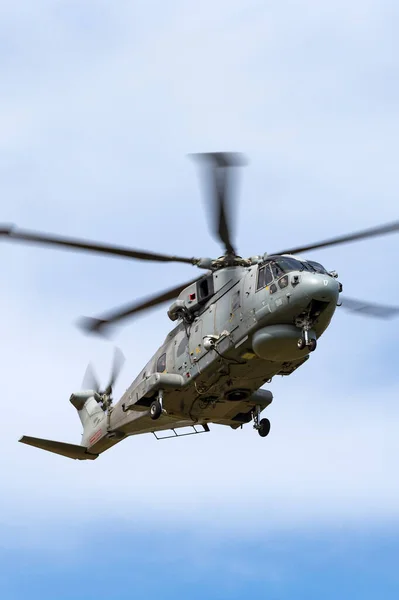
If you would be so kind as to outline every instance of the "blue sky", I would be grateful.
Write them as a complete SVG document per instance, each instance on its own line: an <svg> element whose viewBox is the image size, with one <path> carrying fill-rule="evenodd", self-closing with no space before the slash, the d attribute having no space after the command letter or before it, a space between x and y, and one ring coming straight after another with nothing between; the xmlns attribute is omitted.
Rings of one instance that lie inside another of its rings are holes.
<svg viewBox="0 0 399 600"><path fill-rule="evenodd" d="M4 598L22 598L28 593L30 597L48 599L111 597L126 599L133 597L161 597L165 598L190 597L195 599L204 597L236 599L257 596L279 599L297 597L334 599L340 597L396 599L399 582L396 557L398 544L392 532L363 532L351 529L325 530L321 533L298 532L252 539L242 539L227 543L222 539L215 540L211 532L207 532L206 544L194 531L183 533L178 531L171 535L150 531L143 535L117 527L113 534L107 536L105 549L103 532L86 530L87 541L80 551L57 553L17 551L12 550L2 557L3 568L13 572L16 560L24 576L4 585Z"/></svg>
<svg viewBox="0 0 399 600"><path fill-rule="evenodd" d="M215 426L204 436L157 442L151 435L128 439L92 463L82 464L17 444L22 433L79 443L80 423L67 398L80 386L89 360L106 381L114 346L81 334L74 324L79 315L91 315L196 276L189 265L166 266L4 244L0 245L2 337L3 432L0 441L0 591L5 598L107 598L192 596L227 599L260 594L272 598L397 598L399 589L396 567L399 556L399 482L397 472L399 415L397 354L398 322L373 321L338 311L310 361L290 377L272 381L271 436L264 441L248 426L239 432ZM397 3L373 0L334 3L229 1L110 2L0 0L0 172L1 222L188 256L219 256L220 248L210 234L196 165L186 157L191 152L226 150L245 152L250 164L239 172L236 237L240 254L250 256L398 219L397 157L399 149ZM395 273L398 239L391 237L314 252L309 257L338 272L347 295L397 305L399 286ZM120 396L172 327L163 307L120 328L115 338L127 359L114 393Z"/></svg>

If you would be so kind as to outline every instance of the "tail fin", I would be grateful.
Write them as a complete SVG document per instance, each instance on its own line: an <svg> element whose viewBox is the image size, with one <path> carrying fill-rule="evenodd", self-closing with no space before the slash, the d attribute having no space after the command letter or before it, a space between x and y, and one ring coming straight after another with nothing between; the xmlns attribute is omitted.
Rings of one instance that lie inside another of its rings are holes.
<svg viewBox="0 0 399 600"><path fill-rule="evenodd" d="M82 391L84 392L73 393L70 397L70 401L76 409L84 429L82 439L82 445L90 445L88 442L94 432L98 431L106 418L106 414L95 397L99 395L94 390Z"/></svg>
<svg viewBox="0 0 399 600"><path fill-rule="evenodd" d="M74 459L83 460L93 460L97 458L99 454L90 454L85 446L76 445L72 444L49 440L27 436L23 436L19 441L19 442L45 450Z"/></svg>
<svg viewBox="0 0 399 600"><path fill-rule="evenodd" d="M83 428L83 432L81 445L72 444L50 440L27 436L23 436L19 441L25 444L32 446L73 459L84 460L93 460L97 458L98 454L89 452L90 440L94 443L93 438L93 432L96 441L100 440L106 428L106 415L97 400L98 393L92 390L71 394L70 401L78 412Z"/></svg>

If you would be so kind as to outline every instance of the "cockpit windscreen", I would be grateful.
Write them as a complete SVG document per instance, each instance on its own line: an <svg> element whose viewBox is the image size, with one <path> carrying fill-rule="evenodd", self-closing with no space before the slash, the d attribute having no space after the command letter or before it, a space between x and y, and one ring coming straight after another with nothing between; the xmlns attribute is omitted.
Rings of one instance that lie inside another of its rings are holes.
<svg viewBox="0 0 399 600"><path fill-rule="evenodd" d="M325 268L321 264L314 261L305 261L299 260L293 257L279 256L274 257L269 257L269 258L274 276L277 277L281 276L286 273L294 271L306 271L315 272L323 274L328 274Z"/></svg>
<svg viewBox="0 0 399 600"><path fill-rule="evenodd" d="M308 264L311 265L316 272L323 274L328 274L326 270L321 264L314 261L307 261Z"/></svg>

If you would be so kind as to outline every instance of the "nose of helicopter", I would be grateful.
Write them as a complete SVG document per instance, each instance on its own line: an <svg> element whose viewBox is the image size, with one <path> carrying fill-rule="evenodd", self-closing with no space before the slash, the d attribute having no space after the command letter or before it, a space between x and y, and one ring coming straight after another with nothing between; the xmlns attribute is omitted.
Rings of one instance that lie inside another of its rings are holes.
<svg viewBox="0 0 399 600"><path fill-rule="evenodd" d="M339 282L330 276L317 273L303 273L302 278L303 290L310 299L328 303L337 303L339 295Z"/></svg>

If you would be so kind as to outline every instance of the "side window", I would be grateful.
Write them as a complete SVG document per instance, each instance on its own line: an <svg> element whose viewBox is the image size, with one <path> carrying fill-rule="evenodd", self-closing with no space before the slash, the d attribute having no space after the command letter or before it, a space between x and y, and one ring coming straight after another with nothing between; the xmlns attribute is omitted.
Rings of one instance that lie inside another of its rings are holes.
<svg viewBox="0 0 399 600"><path fill-rule="evenodd" d="M258 272L257 290L269 285L272 282L273 278L269 265L268 265L261 267Z"/></svg>
<svg viewBox="0 0 399 600"><path fill-rule="evenodd" d="M283 289L288 286L288 276L286 275L280 279L278 283L280 288Z"/></svg>
<svg viewBox="0 0 399 600"><path fill-rule="evenodd" d="M166 367L166 352L159 357L159 358L157 362L157 371L158 373L162 373L165 371Z"/></svg>
<svg viewBox="0 0 399 600"><path fill-rule="evenodd" d="M274 280L275 279L277 279L283 275L284 275L284 271L275 263L272 263L271 266Z"/></svg>
<svg viewBox="0 0 399 600"><path fill-rule="evenodd" d="M261 267L258 271L257 290L258 290L264 287L265 285L265 267Z"/></svg>
<svg viewBox="0 0 399 600"><path fill-rule="evenodd" d="M240 306L240 291L238 291L233 294L232 301L231 312L234 313Z"/></svg>

